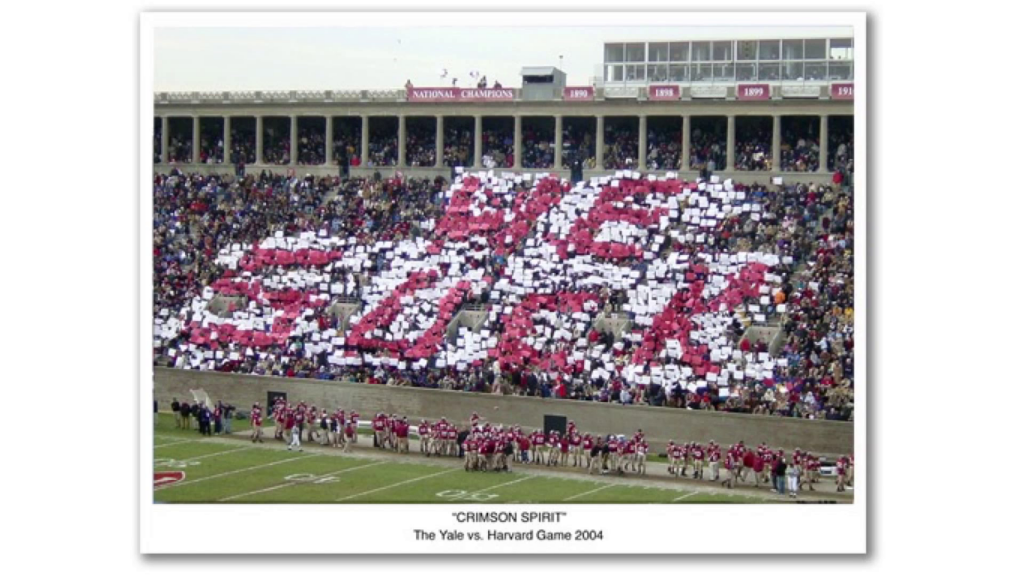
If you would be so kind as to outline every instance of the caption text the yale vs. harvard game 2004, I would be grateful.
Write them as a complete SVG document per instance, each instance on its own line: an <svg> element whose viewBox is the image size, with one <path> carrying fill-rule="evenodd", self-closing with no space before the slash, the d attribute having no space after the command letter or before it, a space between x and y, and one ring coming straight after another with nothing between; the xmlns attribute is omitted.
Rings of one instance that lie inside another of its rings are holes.
<svg viewBox="0 0 1024 576"><path fill-rule="evenodd" d="M589 530L583 529L567 530L536 528L507 530L499 528L480 530L443 529L434 531L415 528L412 533L417 541L550 541L556 542L577 541L594 541L603 539L603 530ZM568 512L456 512L451 515L460 523L523 524L546 523L559 523L568 516Z"/></svg>

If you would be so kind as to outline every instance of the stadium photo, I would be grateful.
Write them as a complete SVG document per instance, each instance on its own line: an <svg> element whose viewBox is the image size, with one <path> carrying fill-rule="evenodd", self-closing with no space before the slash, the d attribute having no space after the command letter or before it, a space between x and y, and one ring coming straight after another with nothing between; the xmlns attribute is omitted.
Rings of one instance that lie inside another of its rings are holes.
<svg viewBox="0 0 1024 576"><path fill-rule="evenodd" d="M854 36L852 27L629 27L583 30L567 26L544 29L523 51L464 49L490 34L528 34L534 31L481 27L444 42L440 30L378 27L368 31L157 29L152 128L153 503L161 504L853 504L858 483L854 457ZM332 68L305 78L315 66L245 68L244 48L273 37L294 58L310 57L314 41L337 48ZM181 44L208 42L208 54L241 54L237 70L219 77L173 76ZM363 63L347 42L371 46L388 57Z"/></svg>

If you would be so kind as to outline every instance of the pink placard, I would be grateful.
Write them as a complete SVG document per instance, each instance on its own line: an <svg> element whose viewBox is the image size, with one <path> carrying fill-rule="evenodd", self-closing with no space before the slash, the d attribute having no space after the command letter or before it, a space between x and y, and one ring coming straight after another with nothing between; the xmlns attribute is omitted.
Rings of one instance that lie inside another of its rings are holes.
<svg viewBox="0 0 1024 576"><path fill-rule="evenodd" d="M737 86L736 93L737 100L766 100L770 99L771 93L769 84L741 84Z"/></svg>
<svg viewBox="0 0 1024 576"><path fill-rule="evenodd" d="M854 100L854 83L833 83L830 87L830 95L832 99L849 100Z"/></svg>
<svg viewBox="0 0 1024 576"><path fill-rule="evenodd" d="M589 86L584 86L580 87L563 87L563 100L568 101L588 101L593 100L595 96L593 87Z"/></svg>
<svg viewBox="0 0 1024 576"><path fill-rule="evenodd" d="M648 100L679 100L681 96L681 91L679 85L651 85L648 89Z"/></svg>

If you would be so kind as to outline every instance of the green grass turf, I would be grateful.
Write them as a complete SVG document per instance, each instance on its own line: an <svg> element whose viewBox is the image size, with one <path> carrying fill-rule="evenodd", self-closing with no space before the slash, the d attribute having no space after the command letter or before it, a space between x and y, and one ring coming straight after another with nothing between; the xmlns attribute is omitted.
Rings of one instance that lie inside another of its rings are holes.
<svg viewBox="0 0 1024 576"><path fill-rule="evenodd" d="M512 473L466 472L462 469L420 460L402 462L344 455L288 452L282 442L269 440L262 446L243 441L227 442L198 435L195 431L175 429L173 414L161 414L155 432L154 471L185 471L184 481L155 490L154 501L164 503L353 503L630 503L756 503L779 501L766 494L764 498L727 494L695 493L691 485L648 487L613 483L600 476L539 476L530 473L544 471L544 467L514 466ZM236 431L244 429L239 421Z"/></svg>

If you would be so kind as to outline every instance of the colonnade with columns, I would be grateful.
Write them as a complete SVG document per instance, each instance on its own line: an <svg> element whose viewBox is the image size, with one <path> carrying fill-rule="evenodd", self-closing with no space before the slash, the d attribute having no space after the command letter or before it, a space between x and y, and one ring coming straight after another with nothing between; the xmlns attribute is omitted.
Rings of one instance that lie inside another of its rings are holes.
<svg viewBox="0 0 1024 576"><path fill-rule="evenodd" d="M680 159L683 170L688 170L691 147L691 137L694 119L723 116L698 114L672 115L661 112L632 116L620 114L610 115L562 114L553 115L513 114L513 147L514 169L522 169L523 118L554 118L554 156L552 169L566 169L562 164L563 130L565 118L594 118L595 168L603 169L606 118L636 117L638 144L636 170L647 170L647 143L649 118L680 117L681 124ZM232 148L232 118L255 118L255 146L256 164L263 164L265 118L280 118L280 114L256 115L192 115L167 114L158 116L161 130L160 145L160 161L166 164L169 160L170 119L191 118L192 163L201 163L200 137L202 121L209 119L221 119L223 123L223 162L229 162ZM772 157L772 171L781 171L782 123L783 117L804 117L815 116L819 118L819 173L826 172L829 140L829 115L771 113L767 114L726 115L726 165L716 168L726 171L735 171L736 143L736 122L738 117L769 117L772 121L771 153ZM297 163L299 118L324 118L324 165L334 164L334 128L336 118L358 118L361 132L359 157L364 166L370 150L370 122L375 118L395 118L396 116L368 114L343 116L325 115L321 116L292 114L287 117L289 121L289 165L311 165ZM411 113L397 115L397 164L399 168L408 166L407 149L407 121L412 118L431 118L431 115ZM473 153L472 164L466 168L478 169L483 167L482 135L484 118L508 118L510 115L494 115L474 114L473 119ZM435 149L434 168L443 168L445 118L461 118L465 115L441 115L432 115L435 121Z"/></svg>

